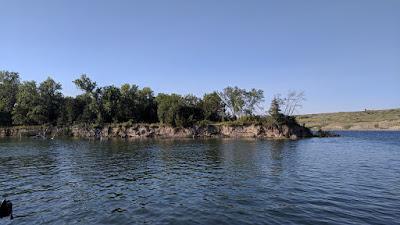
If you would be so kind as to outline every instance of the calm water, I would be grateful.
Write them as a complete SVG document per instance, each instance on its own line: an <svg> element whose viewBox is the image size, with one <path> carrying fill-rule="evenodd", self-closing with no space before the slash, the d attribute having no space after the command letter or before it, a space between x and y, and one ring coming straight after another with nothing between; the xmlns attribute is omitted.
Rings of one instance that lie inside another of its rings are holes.
<svg viewBox="0 0 400 225"><path fill-rule="evenodd" d="M294 141L242 140L188 140L110 141L62 140L0 139L0 195L4 195L14 203L15 220L1 219L0 224L210 224L400 224L400 132L345 132L341 138L310 139Z"/></svg>

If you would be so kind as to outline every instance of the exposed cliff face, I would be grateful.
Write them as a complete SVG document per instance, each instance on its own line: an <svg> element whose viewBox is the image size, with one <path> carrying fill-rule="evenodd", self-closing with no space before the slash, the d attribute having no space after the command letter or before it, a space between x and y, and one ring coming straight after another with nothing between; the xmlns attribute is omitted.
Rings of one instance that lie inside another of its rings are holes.
<svg viewBox="0 0 400 225"><path fill-rule="evenodd" d="M130 127L119 127L105 126L102 128L96 128L80 126L76 126L60 128L52 127L20 127L0 128L0 137L13 136L31 136L51 138L58 136L69 136L87 138L165 138L210 137L226 137L239 138L243 137L266 138L286 138L295 139L308 137L312 137L311 131L307 128L298 125L290 126L284 125L279 128L277 127L268 127L260 125L236 126L219 125L196 126L189 128L175 128L168 126L154 126L138 124Z"/></svg>

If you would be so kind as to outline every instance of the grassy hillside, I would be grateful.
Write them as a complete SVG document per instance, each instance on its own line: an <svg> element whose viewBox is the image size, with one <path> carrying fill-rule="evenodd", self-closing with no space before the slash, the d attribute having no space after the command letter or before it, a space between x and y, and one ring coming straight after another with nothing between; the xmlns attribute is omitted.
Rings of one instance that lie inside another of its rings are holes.
<svg viewBox="0 0 400 225"><path fill-rule="evenodd" d="M371 110L356 112L348 112L328 113L314 114L300 115L296 117L300 124L306 123L304 124L309 127L314 129L337 130L400 130L400 109L391 109L389 110Z"/></svg>

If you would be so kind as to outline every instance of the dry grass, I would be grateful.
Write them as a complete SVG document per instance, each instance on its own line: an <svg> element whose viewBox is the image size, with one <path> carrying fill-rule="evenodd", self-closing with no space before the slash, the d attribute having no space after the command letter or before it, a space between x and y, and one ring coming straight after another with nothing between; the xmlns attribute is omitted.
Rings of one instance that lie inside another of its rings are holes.
<svg viewBox="0 0 400 225"><path fill-rule="evenodd" d="M371 110L356 112L345 112L331 113L313 114L301 115L296 117L300 124L306 123L304 124L309 127L314 129L335 130L400 130L400 109L390 109L388 110Z"/></svg>

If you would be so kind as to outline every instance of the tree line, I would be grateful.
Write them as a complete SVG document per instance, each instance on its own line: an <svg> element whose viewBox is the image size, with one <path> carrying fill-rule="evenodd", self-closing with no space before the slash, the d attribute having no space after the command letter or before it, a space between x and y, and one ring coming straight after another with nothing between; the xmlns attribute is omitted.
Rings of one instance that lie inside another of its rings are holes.
<svg viewBox="0 0 400 225"><path fill-rule="evenodd" d="M46 125L65 126L84 123L100 125L110 123L130 122L135 123L162 123L178 127L188 127L203 121L217 122L234 121L243 118L253 117L262 110L262 104L264 100L264 94L262 90L254 89L248 90L237 87L228 87L220 92L207 93L201 98L191 95L168 94L162 93L157 95L148 87L141 88L133 84L124 84L118 87L112 85L100 87L86 75L82 74L79 78L73 81L77 88L81 90L82 94L72 97L62 95L62 85L49 77L44 81L38 84L34 81L21 81L19 73L6 71L0 71L0 126L23 125ZM304 94L295 92L287 98L275 97L268 112L276 120L285 116L281 110L281 106L285 112L294 113L304 98Z"/></svg>

